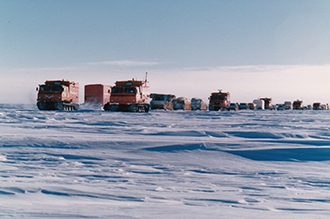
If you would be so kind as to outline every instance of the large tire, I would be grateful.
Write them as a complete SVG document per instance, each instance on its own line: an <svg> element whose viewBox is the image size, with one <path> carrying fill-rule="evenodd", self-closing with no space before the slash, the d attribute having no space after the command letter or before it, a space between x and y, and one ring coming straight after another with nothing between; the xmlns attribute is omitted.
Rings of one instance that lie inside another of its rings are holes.
<svg viewBox="0 0 330 219"><path fill-rule="evenodd" d="M110 106L109 102L105 104L103 108L105 111L110 111Z"/></svg>

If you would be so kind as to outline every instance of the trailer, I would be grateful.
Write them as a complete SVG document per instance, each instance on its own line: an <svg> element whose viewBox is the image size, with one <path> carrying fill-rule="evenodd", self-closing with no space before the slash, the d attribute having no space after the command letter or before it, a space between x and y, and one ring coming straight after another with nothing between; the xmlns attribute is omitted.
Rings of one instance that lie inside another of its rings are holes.
<svg viewBox="0 0 330 219"><path fill-rule="evenodd" d="M85 94L84 104L101 105L105 105L110 99L111 88L109 85L97 84L89 84L84 86L85 90L84 88Z"/></svg>

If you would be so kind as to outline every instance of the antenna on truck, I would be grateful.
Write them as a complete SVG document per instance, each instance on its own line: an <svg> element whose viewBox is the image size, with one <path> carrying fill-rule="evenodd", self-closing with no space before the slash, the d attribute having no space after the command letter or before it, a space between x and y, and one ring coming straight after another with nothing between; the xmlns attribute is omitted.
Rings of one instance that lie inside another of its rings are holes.
<svg viewBox="0 0 330 219"><path fill-rule="evenodd" d="M148 72L146 72L145 77L145 81L147 81Z"/></svg>

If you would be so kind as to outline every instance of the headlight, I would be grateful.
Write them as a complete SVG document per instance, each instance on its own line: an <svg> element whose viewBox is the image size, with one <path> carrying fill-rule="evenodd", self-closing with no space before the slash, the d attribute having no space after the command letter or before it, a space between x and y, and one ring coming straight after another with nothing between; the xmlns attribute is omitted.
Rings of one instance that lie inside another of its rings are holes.
<svg viewBox="0 0 330 219"><path fill-rule="evenodd" d="M113 102L113 99L111 99L111 102Z"/></svg>
<svg viewBox="0 0 330 219"><path fill-rule="evenodd" d="M133 99L133 102L135 102L135 99Z"/></svg>

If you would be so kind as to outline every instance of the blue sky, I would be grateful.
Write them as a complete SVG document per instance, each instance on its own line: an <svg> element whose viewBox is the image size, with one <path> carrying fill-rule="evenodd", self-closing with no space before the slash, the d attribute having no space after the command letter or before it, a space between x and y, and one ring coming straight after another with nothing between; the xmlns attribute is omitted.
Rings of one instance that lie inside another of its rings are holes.
<svg viewBox="0 0 330 219"><path fill-rule="evenodd" d="M232 101L248 102L259 96L271 96L277 102L302 98L309 102L316 101L328 102L330 97L327 87L330 57L330 1L326 0L313 1L309 0L233 0L229 1L221 0L185 0L171 1L149 0L53 0L29 0L24 1L2 0L0 4L0 72L2 79L0 83L0 92L9 94L0 97L1 103L16 102L34 103L36 98L35 87L47 79L67 79L80 82L81 90L86 83L100 83L112 85L117 80L129 79L133 77L142 79L145 72L149 72L149 78L152 92L163 92L190 97L197 96L206 99L211 92L220 89L228 90L231 94Z"/></svg>

